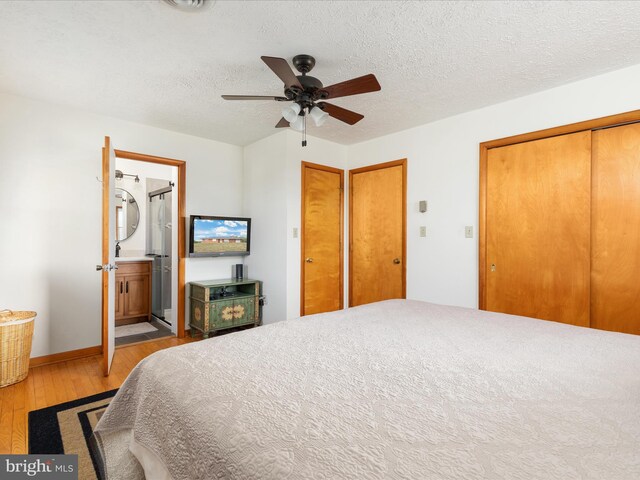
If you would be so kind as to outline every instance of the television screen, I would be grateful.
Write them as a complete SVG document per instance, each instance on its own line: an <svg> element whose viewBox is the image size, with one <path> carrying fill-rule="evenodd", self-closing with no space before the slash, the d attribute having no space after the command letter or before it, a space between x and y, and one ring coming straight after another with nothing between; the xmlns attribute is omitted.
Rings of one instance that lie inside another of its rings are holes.
<svg viewBox="0 0 640 480"><path fill-rule="evenodd" d="M190 229L190 247L189 252L190 256L221 256L248 255L250 251L250 232L251 218L201 216L191 216Z"/></svg>

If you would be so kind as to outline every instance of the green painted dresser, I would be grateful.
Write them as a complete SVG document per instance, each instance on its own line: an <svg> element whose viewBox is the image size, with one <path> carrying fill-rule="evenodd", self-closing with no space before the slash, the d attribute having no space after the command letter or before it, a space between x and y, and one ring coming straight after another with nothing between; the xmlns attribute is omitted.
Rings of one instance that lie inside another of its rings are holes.
<svg viewBox="0 0 640 480"><path fill-rule="evenodd" d="M203 333L204 338L220 330L246 325L258 326L261 319L261 309L262 281L248 279L227 279L196 282L190 282L190 324L192 337L197 330Z"/></svg>

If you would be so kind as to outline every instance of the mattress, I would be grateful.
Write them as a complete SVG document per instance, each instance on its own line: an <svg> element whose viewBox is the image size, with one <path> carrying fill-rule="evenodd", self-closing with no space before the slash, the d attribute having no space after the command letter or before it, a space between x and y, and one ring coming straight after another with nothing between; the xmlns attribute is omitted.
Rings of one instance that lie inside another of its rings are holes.
<svg viewBox="0 0 640 480"><path fill-rule="evenodd" d="M143 360L130 374L98 424L96 434L109 479L136 478L185 480L206 479L262 480L309 479L398 479L625 480L640 478L640 337L476 310L405 300L392 300L331 313L303 317L160 351Z"/></svg>

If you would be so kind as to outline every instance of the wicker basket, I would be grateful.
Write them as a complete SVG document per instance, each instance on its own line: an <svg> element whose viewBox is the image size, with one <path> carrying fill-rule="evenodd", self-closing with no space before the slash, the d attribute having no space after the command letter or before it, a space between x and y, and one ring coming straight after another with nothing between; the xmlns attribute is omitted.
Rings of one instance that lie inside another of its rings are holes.
<svg viewBox="0 0 640 480"><path fill-rule="evenodd" d="M0 313L0 387L7 386L18 382L26 378L28 372L34 326L34 319L36 316L36 312L30 311L18 311L2 310Z"/></svg>

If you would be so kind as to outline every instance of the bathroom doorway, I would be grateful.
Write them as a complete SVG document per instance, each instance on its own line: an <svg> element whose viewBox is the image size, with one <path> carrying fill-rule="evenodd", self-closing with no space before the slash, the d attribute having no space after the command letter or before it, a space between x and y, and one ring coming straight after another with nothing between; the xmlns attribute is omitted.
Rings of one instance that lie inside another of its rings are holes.
<svg viewBox="0 0 640 480"><path fill-rule="evenodd" d="M120 346L170 336L184 337L184 241L185 206L186 162L167 158L115 150L115 177L110 177L117 191L108 208L115 208L115 222L118 257L115 284L109 286L115 291L115 327L103 318L103 351L110 351L105 346L110 335L116 336L115 345ZM107 335L111 328L115 329L115 333ZM164 208L157 208L161 203Z"/></svg>
<svg viewBox="0 0 640 480"><path fill-rule="evenodd" d="M116 264L118 268L115 275L116 310L115 319L115 346L126 345L171 336L177 334L175 307L177 303L176 293L177 289L177 230L173 228L173 219L177 217L177 197L175 193L178 172L176 166L166 165L116 157L115 166Z"/></svg>

